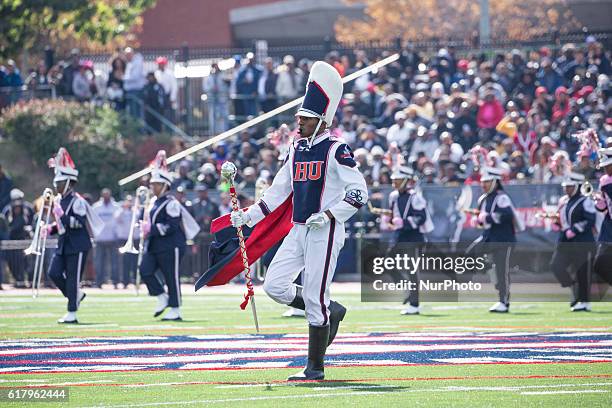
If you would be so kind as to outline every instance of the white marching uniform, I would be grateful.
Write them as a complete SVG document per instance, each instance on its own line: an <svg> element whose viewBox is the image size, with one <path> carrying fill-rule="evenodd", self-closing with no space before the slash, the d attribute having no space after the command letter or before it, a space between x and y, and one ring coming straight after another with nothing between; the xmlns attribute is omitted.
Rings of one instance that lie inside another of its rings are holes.
<svg viewBox="0 0 612 408"><path fill-rule="evenodd" d="M296 296L295 278L303 271L303 294L306 316L309 324L319 326L327 325L329 320L329 287L334 275L337 259L345 240L344 223L367 201L368 195L366 183L355 162L349 147L340 139L333 138L326 130L314 139L310 146L305 138L294 142L283 165L271 185L255 205L251 206L247 212L250 218L249 225L255 224L280 205L293 193L293 227L278 250L267 271L263 288L269 296L279 303L290 304ZM328 209L334 217L321 228L317 229L306 227L306 221L314 214L320 214Z"/></svg>

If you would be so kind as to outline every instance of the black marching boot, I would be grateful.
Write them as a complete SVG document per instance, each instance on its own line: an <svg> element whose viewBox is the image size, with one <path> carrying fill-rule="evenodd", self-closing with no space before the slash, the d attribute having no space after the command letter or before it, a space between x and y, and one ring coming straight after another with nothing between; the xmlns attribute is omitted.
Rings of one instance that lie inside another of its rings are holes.
<svg viewBox="0 0 612 408"><path fill-rule="evenodd" d="M329 308L329 319L330 333L329 337L328 346L332 343L335 338L339 328L340 323L344 318L346 314L347 309L339 303L335 301L330 301Z"/></svg>
<svg viewBox="0 0 612 408"><path fill-rule="evenodd" d="M302 287L298 285L296 285L296 294L294 300L290 303L287 305L290 307L301 310L305 310L305 305L304 300L302 296Z"/></svg>
<svg viewBox="0 0 612 408"><path fill-rule="evenodd" d="M330 301L329 310L329 321L330 331L329 340L327 344L328 346L332 343L335 338L339 328L340 323L344 318L346 314L347 309L339 303L334 301ZM296 286L296 295L294 299L288 306L301 310L305 310L305 304L302 295L302 286Z"/></svg>
<svg viewBox="0 0 612 408"><path fill-rule="evenodd" d="M330 329L330 325L322 326L317 326L309 325L309 333L308 356L307 364L304 370L288 378L287 381L324 380L324 358L329 337Z"/></svg>

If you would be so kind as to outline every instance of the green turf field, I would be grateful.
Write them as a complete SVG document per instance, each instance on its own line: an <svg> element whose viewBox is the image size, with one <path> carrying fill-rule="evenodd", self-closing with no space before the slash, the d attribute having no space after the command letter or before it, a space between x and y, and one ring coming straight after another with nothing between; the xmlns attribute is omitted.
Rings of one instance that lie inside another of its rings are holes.
<svg viewBox="0 0 612 408"><path fill-rule="evenodd" d="M283 380L297 368L183 369L163 368L139 371L78 372L9 374L0 373L0 389L4 391L9 387L30 387L69 386L69 401L59 404L46 402L43 406L286 406L374 406L379 407L438 406L583 406L587 407L612 406L612 361L588 362L577 359L539 364L525 360L541 358L525 353L525 359L512 358L497 363L373 365L348 360L336 367L326 367L326 382L289 384ZM0 350L21 345L26 339L83 338L106 342L108 337L130 338L136 335L143 343L146 335L159 340L171 336L194 338L216 334L241 337L254 333L250 311L239 310L240 295L215 292L193 295L184 290L183 322L160 322L151 317L154 299L127 292L112 294L90 291L79 312L80 326L61 326L54 322L64 313L65 299L46 293L34 301L28 293L0 295L0 337L4 340ZM399 333L424 336L425 340L411 339L409 343L427 350L402 354L402 358L430 353L432 357L450 357L434 354L446 344L442 336L456 336L451 343L469 342L470 333L497 333L503 341L513 342L512 337L533 334L564 333L560 339L580 349L580 342L603 341L592 352L600 356L612 356L612 303L597 303L592 313L571 313L566 303L513 304L509 315L492 315L487 310L489 303L426 304L421 316L399 316L400 304L360 303L358 294L342 290L341 284L336 297L350 308L340 333ZM269 300L258 289L257 304L263 334L306 333L305 319L279 317L285 309ZM205 350L178 351L171 348L154 351L155 357L177 357L211 353ZM350 353L349 339L333 344L330 359L340 359L345 349ZM8 358L19 358L2 355L0 366L6 372ZM0 406L28 406L25 402L8 403L1 400ZM112 356L122 356L122 350L114 350ZM549 354L562 347L544 350ZM305 346L297 352L305 355ZM355 360L365 358L357 354Z"/></svg>

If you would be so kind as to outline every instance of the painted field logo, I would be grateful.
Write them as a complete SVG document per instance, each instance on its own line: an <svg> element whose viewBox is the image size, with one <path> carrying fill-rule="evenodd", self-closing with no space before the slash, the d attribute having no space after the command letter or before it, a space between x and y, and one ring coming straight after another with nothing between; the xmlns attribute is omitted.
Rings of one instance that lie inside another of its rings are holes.
<svg viewBox="0 0 612 408"><path fill-rule="evenodd" d="M90 338L7 340L0 342L0 374L17 373L46 373L92 371L134 371L159 369L176 370L195 370L252 369L302 367L305 361L308 340L305 335L258 335L227 336L217 335L157 337L151 336L115 338ZM417 332L413 333L349 333L339 335L327 352L326 363L337 366L368 365L386 366L446 364L475 364L577 363L612 362L612 333L498 333Z"/></svg>

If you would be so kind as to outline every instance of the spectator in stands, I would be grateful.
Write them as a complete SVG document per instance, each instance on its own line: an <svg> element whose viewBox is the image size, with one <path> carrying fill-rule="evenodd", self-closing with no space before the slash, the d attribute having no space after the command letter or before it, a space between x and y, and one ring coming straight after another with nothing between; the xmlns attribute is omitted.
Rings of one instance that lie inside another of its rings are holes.
<svg viewBox="0 0 612 408"><path fill-rule="evenodd" d="M540 70L537 75L537 79L540 85L545 87L549 94L554 94L556 89L564 84L563 78L559 72L553 67L551 59L547 57L542 59Z"/></svg>
<svg viewBox="0 0 612 408"><path fill-rule="evenodd" d="M301 69L295 67L295 62L294 57L290 55L286 55L283 59L283 65L279 66L278 71L278 79L276 85L276 94L278 94L280 105L296 98L303 88L304 75Z"/></svg>
<svg viewBox="0 0 612 408"><path fill-rule="evenodd" d="M190 162L184 160L179 163L178 169L178 173L174 179L171 185L171 189L175 191L181 186L187 190L193 190L194 186L194 182L189 175L190 167Z"/></svg>
<svg viewBox="0 0 612 408"><path fill-rule="evenodd" d="M535 94L536 87L535 80L535 76L532 70L528 69L529 70L522 71L519 84L514 88L513 95L515 97L521 94L530 96L532 99Z"/></svg>
<svg viewBox="0 0 612 408"><path fill-rule="evenodd" d="M275 175L279 167L279 162L273 151L268 149L263 149L260 153L261 161L257 164L258 173L260 174L264 171L268 171L270 174Z"/></svg>
<svg viewBox="0 0 612 408"><path fill-rule="evenodd" d="M273 59L268 56L265 61L264 69L259 80L258 89L258 93L262 112L268 112L274 109L278 106L278 100L276 90L278 76L275 71Z"/></svg>
<svg viewBox="0 0 612 408"><path fill-rule="evenodd" d="M73 82L75 74L79 71L80 63L81 65L80 56L80 50L76 48L71 49L70 57L68 65L64 65L61 74L61 78L58 85L58 91L59 95L64 96L73 96Z"/></svg>
<svg viewBox="0 0 612 408"><path fill-rule="evenodd" d="M229 214L232 210L231 198L227 192L222 192L220 195L220 203L218 207L219 213L221 216L227 214Z"/></svg>
<svg viewBox="0 0 612 408"><path fill-rule="evenodd" d="M497 99L493 90L490 89L485 92L483 101L479 103L479 107L477 117L477 124L479 128L488 130L490 134L493 134L496 126L503 117L504 115L504 108L498 99Z"/></svg>
<svg viewBox="0 0 612 408"><path fill-rule="evenodd" d="M124 88L128 111L131 115L137 118L143 118L142 101L142 91L147 82L145 78L144 69L143 65L144 61L142 54L136 52L130 47L126 47L124 51L127 62L125 74L123 78L124 84Z"/></svg>
<svg viewBox="0 0 612 408"><path fill-rule="evenodd" d="M6 71L3 80L2 87L9 88L13 88L9 90L9 103L12 104L18 101L21 95L20 93L20 89L23 84L23 81L19 70L16 65L15 60L9 59L6 65Z"/></svg>
<svg viewBox="0 0 612 408"><path fill-rule="evenodd" d="M104 223L104 228L96 237L96 244L94 252L94 259L96 275L96 287L101 288L108 278L107 270L110 266L110 275L113 283L116 289L120 280L118 271L117 250L119 246L116 234L115 215L120 208L113 198L110 189L106 188L101 191L100 199L93 206L93 210Z"/></svg>
<svg viewBox="0 0 612 408"><path fill-rule="evenodd" d="M220 70L217 63L213 63L211 67L211 73L204 79L203 86L203 90L207 96L208 110L208 119L209 131L215 135L223 132L228 129L228 123L227 118L229 114L229 87ZM238 111L234 113L238 116Z"/></svg>
<svg viewBox="0 0 612 408"><path fill-rule="evenodd" d="M89 101L92 97L91 82L87 75L87 66L83 63L81 63L77 72L74 74L72 86L72 94L76 97L78 101L82 102Z"/></svg>
<svg viewBox="0 0 612 408"><path fill-rule="evenodd" d="M201 231L207 232L210 231L210 225L212 220L220 216L219 207L209 199L207 186L203 184L198 184L195 188L198 197L194 200L192 208L193 214L196 221L200 225Z"/></svg>
<svg viewBox="0 0 612 408"><path fill-rule="evenodd" d="M26 81L25 81L29 88L35 89L41 86L45 86L49 84L49 80L47 76L48 70L46 64L44 60L40 60L37 65L36 69L31 73Z"/></svg>
<svg viewBox="0 0 612 408"><path fill-rule="evenodd" d="M431 130L424 127L420 127L417 131L417 138L414 142L412 146L408 160L411 163L416 161L421 153L425 157L429 158L433 157L435 152L438 147L439 143Z"/></svg>
<svg viewBox="0 0 612 408"><path fill-rule="evenodd" d="M570 108L570 102L567 90L567 88L560 86L554 91L555 97L555 101L552 110L552 116L551 121L554 123L558 123L562 120L568 115Z"/></svg>
<svg viewBox="0 0 612 408"><path fill-rule="evenodd" d="M254 190L257 178L257 174L254 168L249 166L245 168L242 172L242 181L239 183L238 187L240 191L249 190Z"/></svg>
<svg viewBox="0 0 612 408"><path fill-rule="evenodd" d="M142 91L142 100L147 108L144 114L144 117L146 125L156 132L162 132L162 122L160 118L163 117L165 109L165 104L167 100L164 88L158 83L154 72L149 72L146 77L147 82Z"/></svg>
<svg viewBox="0 0 612 408"><path fill-rule="evenodd" d="M240 150L235 159L236 163L239 168L245 168L249 166L257 166L259 159L257 150L248 142L242 142Z"/></svg>
<svg viewBox="0 0 612 408"><path fill-rule="evenodd" d="M238 79L242 66L242 59L240 55L234 55L233 58L235 62L230 75L229 94L232 101L234 115L236 118L240 118L244 116L244 105L242 99L238 98L238 92L237 87Z"/></svg>
<svg viewBox="0 0 612 408"><path fill-rule="evenodd" d="M435 151L432 157L432 161L435 163L441 162L443 160L454 164L457 166L461 163L463 159L464 151L460 144L454 142L451 133L447 132L444 132L439 136L440 144Z"/></svg>
<svg viewBox="0 0 612 408"><path fill-rule="evenodd" d="M345 76L345 69L343 65L342 64L340 56L338 52L336 51L332 51L327 54L326 58L326 62L333 66L337 70L341 77Z"/></svg>
<svg viewBox="0 0 612 408"><path fill-rule="evenodd" d="M122 110L125 108L124 85L124 80L126 69L126 62L124 58L121 54L117 54L111 61L111 70L107 82L107 97L116 110Z"/></svg>
<svg viewBox="0 0 612 408"><path fill-rule="evenodd" d="M198 178L198 182L204 185L209 189L215 189L218 183L218 177L216 168L214 164L210 163L206 163L201 166L200 171Z"/></svg>
<svg viewBox="0 0 612 408"><path fill-rule="evenodd" d="M587 59L588 65L594 65L597 69L597 73L608 75L612 74L611 66L609 58L606 55L600 42L597 42L595 38L587 38L588 51L587 55Z"/></svg>
<svg viewBox="0 0 612 408"><path fill-rule="evenodd" d="M163 88L165 96L163 116L167 119L172 122L174 121L175 110L177 109L177 103L178 87L176 78L173 71L168 68L168 58L161 56L156 59L156 62L158 68L155 72L155 77L157 81Z"/></svg>
<svg viewBox="0 0 612 408"><path fill-rule="evenodd" d="M236 82L236 90L237 96L242 102L245 117L236 119L239 121L245 121L247 117L254 116L257 114L257 93L259 81L261 74L261 70L257 67L253 53L248 53L246 59L246 64L242 66L238 74Z"/></svg>

